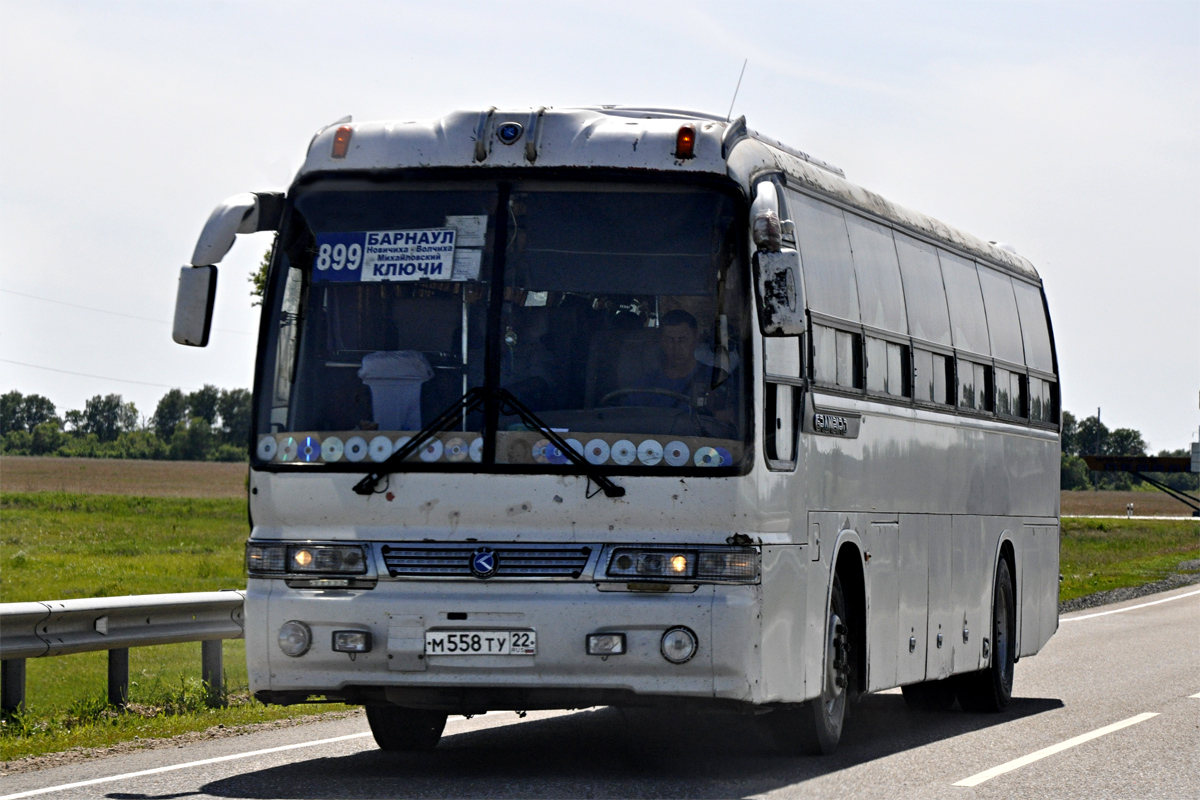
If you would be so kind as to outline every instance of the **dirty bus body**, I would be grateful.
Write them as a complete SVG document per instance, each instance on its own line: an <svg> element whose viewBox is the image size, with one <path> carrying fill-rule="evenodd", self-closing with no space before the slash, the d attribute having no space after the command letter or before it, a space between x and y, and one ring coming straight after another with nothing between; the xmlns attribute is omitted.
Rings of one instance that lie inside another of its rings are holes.
<svg viewBox="0 0 1200 800"><path fill-rule="evenodd" d="M855 187L835 168L723 119L689 112L606 107L558 110L461 112L431 122L335 124L319 132L288 195L238 195L216 208L180 281L174 338L187 345L207 342L217 264L240 231L277 230L260 337L251 461L246 638L251 690L266 703L302 703L315 696L365 705L378 743L389 750L433 747L448 714L622 704L760 711L784 747L831 752L840 736L847 697L901 685L912 706L998 709L1009 701L1014 660L1039 651L1057 627L1059 441L1056 361L1039 277L1026 259Z"/></svg>

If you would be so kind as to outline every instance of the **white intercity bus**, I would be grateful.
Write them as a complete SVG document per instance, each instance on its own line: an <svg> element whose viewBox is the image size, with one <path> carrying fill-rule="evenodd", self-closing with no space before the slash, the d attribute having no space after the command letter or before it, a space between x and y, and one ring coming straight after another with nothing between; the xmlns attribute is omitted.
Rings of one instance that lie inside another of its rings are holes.
<svg viewBox="0 0 1200 800"><path fill-rule="evenodd" d="M235 195L215 209L179 282L174 338L185 345L207 344L218 264L240 232L275 231L258 345L250 470L245 633L251 692L266 703L333 701L362 704L380 748L411 751L436 745L449 713L645 705L670 713L731 710L759 714L783 749L831 753L841 736L848 699L899 685L911 707L998 710L1010 702L1015 661L1039 651L1057 628L1060 440L1056 355L1041 281L1032 264L1009 247L982 240L851 184L840 169L720 117L679 110L609 107L461 112L428 121L338 122L316 133L289 192Z"/></svg>

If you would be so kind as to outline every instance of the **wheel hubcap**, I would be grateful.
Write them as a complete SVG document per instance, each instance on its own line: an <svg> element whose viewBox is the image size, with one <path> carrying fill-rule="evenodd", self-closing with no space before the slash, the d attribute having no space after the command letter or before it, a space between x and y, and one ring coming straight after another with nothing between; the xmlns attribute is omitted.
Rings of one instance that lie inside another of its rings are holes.
<svg viewBox="0 0 1200 800"><path fill-rule="evenodd" d="M839 702L843 699L849 681L849 646L846 628L837 613L831 613L829 623L825 687L822 699L826 712L830 717L835 716Z"/></svg>

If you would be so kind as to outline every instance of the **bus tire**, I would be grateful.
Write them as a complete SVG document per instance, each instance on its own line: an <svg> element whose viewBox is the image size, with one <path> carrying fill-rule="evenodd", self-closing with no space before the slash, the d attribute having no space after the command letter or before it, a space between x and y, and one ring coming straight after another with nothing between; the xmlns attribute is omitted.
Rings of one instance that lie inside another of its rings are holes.
<svg viewBox="0 0 1200 800"><path fill-rule="evenodd" d="M912 684L901 687L904 700L909 710L924 712L943 712L951 709L956 699L956 695L953 681L949 679L942 679Z"/></svg>
<svg viewBox="0 0 1200 800"><path fill-rule="evenodd" d="M1015 638L1016 616L1015 593L1007 559L1001 558L997 567L993 606L993 619L991 627L991 664L982 670L961 675L956 678L956 693L963 710L974 712L998 712L1008 706L1011 700L1015 659Z"/></svg>
<svg viewBox="0 0 1200 800"><path fill-rule="evenodd" d="M372 734L380 749L391 752L408 752L429 750L435 747L440 739L448 716L445 712L405 708L392 705L371 705L366 707L366 714Z"/></svg>
<svg viewBox="0 0 1200 800"><path fill-rule="evenodd" d="M776 744L785 752L819 755L829 755L835 751L843 731L847 702L852 676L850 643L852 639L844 596L839 576L834 577L827 620L822 690L820 695L797 707L773 712L768 718Z"/></svg>

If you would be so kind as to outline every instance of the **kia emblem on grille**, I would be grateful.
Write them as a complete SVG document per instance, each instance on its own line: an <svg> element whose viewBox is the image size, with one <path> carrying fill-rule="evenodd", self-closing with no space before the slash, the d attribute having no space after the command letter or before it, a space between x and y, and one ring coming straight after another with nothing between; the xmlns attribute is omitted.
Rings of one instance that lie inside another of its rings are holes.
<svg viewBox="0 0 1200 800"><path fill-rule="evenodd" d="M484 579L492 577L496 572L498 567L498 563L496 555L490 548L483 547L475 550L471 557L470 564L471 571L477 578Z"/></svg>

